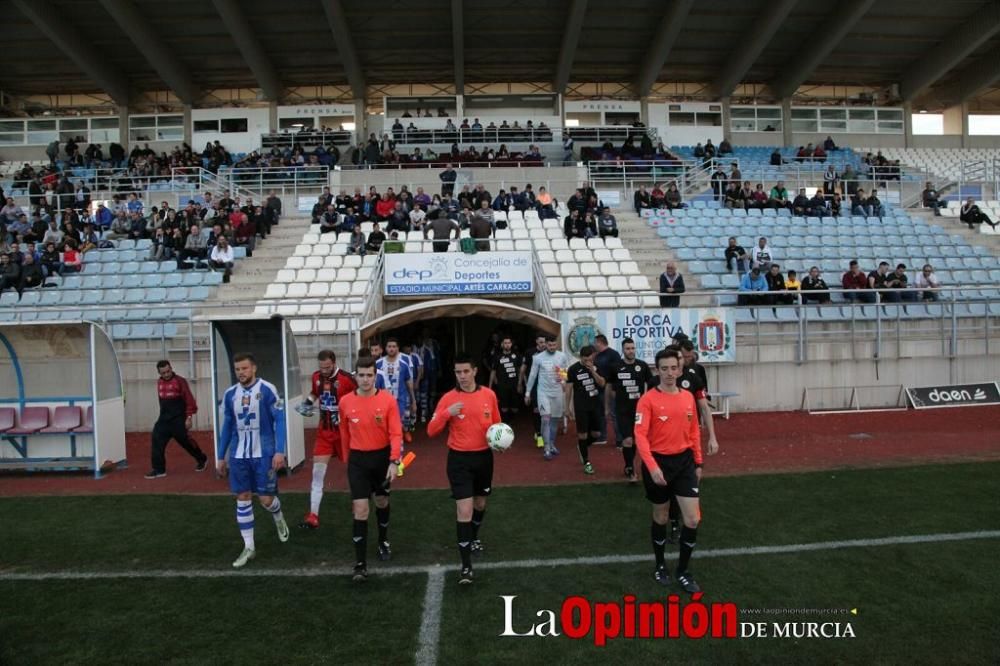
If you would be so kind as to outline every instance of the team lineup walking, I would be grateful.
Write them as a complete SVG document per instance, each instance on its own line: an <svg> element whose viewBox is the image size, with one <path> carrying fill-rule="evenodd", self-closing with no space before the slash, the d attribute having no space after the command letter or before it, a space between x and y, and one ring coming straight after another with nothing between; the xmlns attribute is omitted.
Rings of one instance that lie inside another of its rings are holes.
<svg viewBox="0 0 1000 666"><path fill-rule="evenodd" d="M579 349L579 361L571 361L552 335L534 337L535 350L522 355L510 335L495 336L495 350L483 356L488 385L479 384L480 362L460 351L450 362L455 387L442 395L432 410L422 404L435 390L421 375L426 366L442 364L441 352L428 340L416 347L389 337L384 347L377 341L360 350L353 374L339 366L334 351L320 350L306 397L294 409L304 417L319 416L313 452L309 510L300 526L307 530L317 530L328 466L334 458L346 464L352 519L353 579L367 581L370 504L375 506L378 560L392 559L389 531L392 482L403 473L408 428L426 419L426 435L433 440L447 430L446 474L455 506L460 586L474 582L474 560L486 551L480 536L489 497L494 492L494 451L505 451L515 436L505 421L517 415L519 404L537 404L536 434L547 462L559 454L556 442L563 416L575 424L577 451L586 476L598 473L590 459L590 447L607 439L609 424L621 453L625 480L632 486L642 479L646 499L652 504L651 538L654 554L654 580L663 586L675 582L688 594L701 591L689 569L701 516L699 497L703 461L701 435L704 425L709 456L718 450L704 376L689 339L683 336L657 354L653 369L637 356L633 339L623 339L620 355L601 340L601 352L589 344ZM281 543L290 539L278 494L277 472L285 467L285 408L274 385L258 378L255 357L245 353L234 356L233 370L238 382L226 391L222 402L223 424L217 453L219 475L228 473L237 504L237 522L245 548L232 566L240 569L256 556L252 496L273 516ZM161 367L161 382L177 382L179 404L164 403L165 414L192 412L197 409L168 365ZM679 560L673 578L666 567L665 544L679 542ZM596 364L603 354L603 369Z"/></svg>

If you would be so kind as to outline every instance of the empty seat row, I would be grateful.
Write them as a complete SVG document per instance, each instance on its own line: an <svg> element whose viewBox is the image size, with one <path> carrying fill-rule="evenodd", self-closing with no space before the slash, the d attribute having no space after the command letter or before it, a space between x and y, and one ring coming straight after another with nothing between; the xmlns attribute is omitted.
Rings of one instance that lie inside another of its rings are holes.
<svg viewBox="0 0 1000 666"><path fill-rule="evenodd" d="M89 433L93 432L93 406L88 406L85 412L80 406L74 405L57 406L50 412L49 406L27 405L20 410L13 407L0 407L0 434L11 436L21 436L37 434L60 434Z"/></svg>

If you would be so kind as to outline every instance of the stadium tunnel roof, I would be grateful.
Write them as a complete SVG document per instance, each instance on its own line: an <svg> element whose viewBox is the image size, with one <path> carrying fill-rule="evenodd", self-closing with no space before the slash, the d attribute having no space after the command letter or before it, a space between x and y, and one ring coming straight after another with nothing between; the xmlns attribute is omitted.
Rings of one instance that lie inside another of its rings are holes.
<svg viewBox="0 0 1000 666"><path fill-rule="evenodd" d="M226 88L259 88L263 99L280 99L289 86L347 85L357 98L370 86L407 83L440 83L463 90L467 82L547 82L560 93L572 82L628 83L632 96L644 96L657 81L705 83L705 97L725 97L741 83L760 84L764 95L787 97L802 85L898 86L896 100L930 100L936 107L977 96L1000 80L1000 3L995 0L845 0L831 3L824 0L551 0L483 2L468 0L281 0L0 0L4 20L0 26L5 59L0 88L16 94L107 93L120 104L141 91L171 90L184 102L197 104L204 91Z"/></svg>

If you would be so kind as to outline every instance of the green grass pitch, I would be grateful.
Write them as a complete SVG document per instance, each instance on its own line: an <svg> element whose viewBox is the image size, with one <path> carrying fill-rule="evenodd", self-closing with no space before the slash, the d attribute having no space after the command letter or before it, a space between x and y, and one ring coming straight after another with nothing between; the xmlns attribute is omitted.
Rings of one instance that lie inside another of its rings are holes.
<svg viewBox="0 0 1000 666"><path fill-rule="evenodd" d="M444 490L394 492L391 534L395 567L446 566L436 653L439 664L478 663L665 663L996 663L1000 658L996 618L1000 616L999 538L849 548L792 553L698 557L698 551L1000 529L1000 503L995 500L1000 463L970 464L705 479L702 523L692 567L706 591L705 601L733 602L740 608L858 608L857 616L739 615L740 622L851 621L855 639L614 640L601 649L587 639L500 637L504 623L502 595L514 595L514 629L524 632L541 609L558 610L565 597L582 594L592 601L615 601L630 593L642 600L663 600L667 591L651 582L652 558L648 543L649 508L639 488L616 484L496 489L481 535L487 547L483 562L618 555L649 556L640 562L510 569L481 567L471 588L457 586L453 503ZM224 576L241 547L231 498L220 496L148 496L7 498L0 501L0 664L409 664L418 650L428 574L422 571L380 577L381 562L370 562L371 580L360 586L344 576L351 565L350 518L345 495L333 493L325 496L321 531L294 530L289 544L279 544L269 517L257 508L257 557L249 568L266 576ZM198 571L199 577L18 580L11 575L53 572L159 572ZM296 523L307 505L307 495L284 495L286 517Z"/></svg>

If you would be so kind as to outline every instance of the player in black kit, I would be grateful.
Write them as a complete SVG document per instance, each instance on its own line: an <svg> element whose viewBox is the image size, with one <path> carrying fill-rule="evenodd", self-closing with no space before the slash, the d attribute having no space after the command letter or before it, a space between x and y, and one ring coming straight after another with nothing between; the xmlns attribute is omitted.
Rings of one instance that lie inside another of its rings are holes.
<svg viewBox="0 0 1000 666"><path fill-rule="evenodd" d="M653 373L644 361L636 358L636 347L632 338L625 338L622 343L622 360L610 369L610 375L608 379L607 407L615 410L618 426L618 444L621 449L625 465L624 472L629 483L638 483L638 477L634 468L635 450L633 436L637 402L648 389L653 381Z"/></svg>
<svg viewBox="0 0 1000 666"><path fill-rule="evenodd" d="M503 421L509 423L510 415L518 413L518 405L523 399L519 396L523 388L523 380L520 371L525 361L522 355L513 350L513 340L508 334L502 338L499 352L495 356L491 369L489 387L494 390L497 396Z"/></svg>
<svg viewBox="0 0 1000 666"><path fill-rule="evenodd" d="M569 419L575 421L578 440L578 448L581 460L584 466L584 473L589 475L594 473L594 469L589 460L589 446L601 436L600 429L599 412L603 407L601 396L606 383L594 364L596 349L588 344L580 350L580 361L570 366L567 373L566 386L566 401Z"/></svg>

